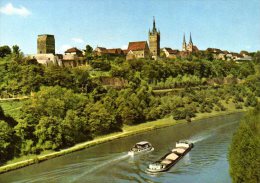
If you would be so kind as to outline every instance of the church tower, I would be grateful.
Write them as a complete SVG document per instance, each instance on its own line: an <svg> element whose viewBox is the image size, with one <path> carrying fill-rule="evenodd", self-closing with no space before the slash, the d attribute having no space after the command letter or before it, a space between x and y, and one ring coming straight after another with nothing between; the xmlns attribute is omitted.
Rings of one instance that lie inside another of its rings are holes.
<svg viewBox="0 0 260 183"><path fill-rule="evenodd" d="M184 33L182 46L182 50L185 51L187 50L186 40L185 37L185 33Z"/></svg>
<svg viewBox="0 0 260 183"><path fill-rule="evenodd" d="M157 32L155 21L155 18L153 18L153 28L151 32L149 29L149 42L150 52L152 56L152 58L156 59L158 59L156 58L160 56L160 33L159 29Z"/></svg>
<svg viewBox="0 0 260 183"><path fill-rule="evenodd" d="M190 52L194 51L193 50L193 44L191 34L190 32L190 38L188 46L187 45L187 50Z"/></svg>

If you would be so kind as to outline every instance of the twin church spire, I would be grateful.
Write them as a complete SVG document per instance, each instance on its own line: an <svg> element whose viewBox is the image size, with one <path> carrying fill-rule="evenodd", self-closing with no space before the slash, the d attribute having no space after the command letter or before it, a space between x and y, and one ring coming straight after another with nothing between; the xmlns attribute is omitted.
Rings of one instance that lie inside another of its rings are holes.
<svg viewBox="0 0 260 183"><path fill-rule="evenodd" d="M183 41L182 47L183 51L188 51L192 52L193 50L193 45L191 33L190 32L190 36L188 46L186 43L185 34L184 32Z"/></svg>

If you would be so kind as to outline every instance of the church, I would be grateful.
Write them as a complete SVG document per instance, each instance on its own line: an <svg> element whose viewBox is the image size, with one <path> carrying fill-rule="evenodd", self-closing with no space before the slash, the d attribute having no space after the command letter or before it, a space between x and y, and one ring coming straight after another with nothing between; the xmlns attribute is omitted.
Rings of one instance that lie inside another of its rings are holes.
<svg viewBox="0 0 260 183"><path fill-rule="evenodd" d="M187 52L195 52L199 51L197 47L194 45L193 44L191 34L190 32L190 37L189 42L190 43L186 44L185 35L184 33L182 47L182 51Z"/></svg>
<svg viewBox="0 0 260 183"><path fill-rule="evenodd" d="M147 41L143 41L129 42L127 52L126 59L128 60L144 58L151 58L155 60L157 60L160 56L160 50L161 52L160 43L160 37L161 35L159 29L157 29L156 25L155 18L153 18L153 26L151 31L149 28L148 35L149 44L148 45ZM176 58L177 55L183 56L187 55L191 53L199 51L199 50L193 43L191 33L190 34L190 38L188 44L186 42L185 35L184 33L182 47L182 51L177 50L173 50L170 48L166 48L162 49L162 53L163 51L167 57L172 58Z"/></svg>
<svg viewBox="0 0 260 183"><path fill-rule="evenodd" d="M128 48L127 51L126 59L129 60L143 58L152 58L156 60L160 55L160 31L156 29L155 17L153 20L153 27L151 31L150 29L148 33L149 45L148 45L147 41L143 41L129 42Z"/></svg>

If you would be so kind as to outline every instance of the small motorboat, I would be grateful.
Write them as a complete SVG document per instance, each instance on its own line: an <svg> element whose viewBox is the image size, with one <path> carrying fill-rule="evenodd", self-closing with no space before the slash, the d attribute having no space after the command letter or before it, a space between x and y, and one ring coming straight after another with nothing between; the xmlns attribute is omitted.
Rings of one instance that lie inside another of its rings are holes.
<svg viewBox="0 0 260 183"><path fill-rule="evenodd" d="M163 172L167 171L173 166L183 157L194 147L193 143L191 143L187 141L178 141L180 142L176 142L176 147L169 152L165 155L159 160L153 163L148 166L147 171L150 173L154 173Z"/></svg>
<svg viewBox="0 0 260 183"><path fill-rule="evenodd" d="M145 152L149 152L154 150L154 149L151 144L152 143L150 143L146 141L143 141L136 143L130 150L128 153L129 155L133 155Z"/></svg>

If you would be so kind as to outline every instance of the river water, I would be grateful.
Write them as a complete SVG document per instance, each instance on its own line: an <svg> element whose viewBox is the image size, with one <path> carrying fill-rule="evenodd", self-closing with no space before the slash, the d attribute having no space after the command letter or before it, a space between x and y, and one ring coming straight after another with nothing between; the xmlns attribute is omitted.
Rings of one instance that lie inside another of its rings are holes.
<svg viewBox="0 0 260 183"><path fill-rule="evenodd" d="M228 172L228 167L227 154L232 135L237 127L242 114L232 114L232 115L210 118L187 124L180 124L170 127L159 129L145 133L116 140L102 144L77 152L53 159L0 175L0 182L5 183L9 182L24 183L47 182L47 183L58 182L64 183L71 182L80 183L78 182L96 183L100 182L102 183L111 182L115 183L119 182L123 182L172 183L184 183L188 182L197 183L230 183L231 179ZM167 172L161 173L154 175L147 174L145 170L150 162L157 160L175 146L175 142L181 139L187 139L194 142L195 147L182 159L173 167ZM127 155L127 152L135 143L144 140L151 142L156 149L152 152L132 157Z"/></svg>

